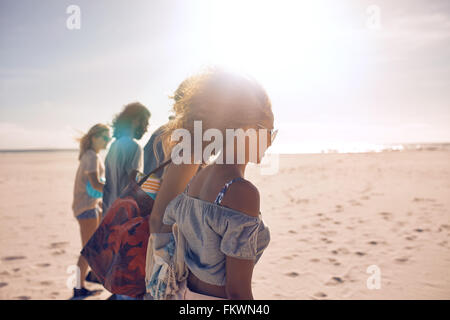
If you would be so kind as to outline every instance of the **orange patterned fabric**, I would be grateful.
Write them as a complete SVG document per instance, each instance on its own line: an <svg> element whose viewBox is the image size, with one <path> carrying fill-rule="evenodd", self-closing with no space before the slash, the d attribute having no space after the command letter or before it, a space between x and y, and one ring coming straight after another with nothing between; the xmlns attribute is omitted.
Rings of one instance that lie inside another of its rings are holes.
<svg viewBox="0 0 450 320"><path fill-rule="evenodd" d="M81 253L84 257L105 288L112 293L136 297L140 297L145 294L145 270L146 256L149 234L148 216L153 205L153 199L142 190L136 182L131 182L109 209L99 227L83 249Z"/></svg>

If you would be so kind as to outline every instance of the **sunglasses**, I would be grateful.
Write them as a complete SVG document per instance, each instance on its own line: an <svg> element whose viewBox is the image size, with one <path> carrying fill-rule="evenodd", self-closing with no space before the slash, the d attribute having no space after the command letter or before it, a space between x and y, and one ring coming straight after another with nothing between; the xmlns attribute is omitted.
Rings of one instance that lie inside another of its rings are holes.
<svg viewBox="0 0 450 320"><path fill-rule="evenodd" d="M270 137L271 143L272 145L277 135L278 131L278 129L267 129L267 128L263 126L258 124L258 127L270 131Z"/></svg>

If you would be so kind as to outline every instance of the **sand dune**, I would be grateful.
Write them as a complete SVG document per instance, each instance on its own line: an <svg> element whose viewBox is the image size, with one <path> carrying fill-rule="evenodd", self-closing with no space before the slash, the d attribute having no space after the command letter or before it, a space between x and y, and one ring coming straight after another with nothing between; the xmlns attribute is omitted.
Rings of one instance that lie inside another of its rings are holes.
<svg viewBox="0 0 450 320"><path fill-rule="evenodd" d="M349 154L282 155L280 159L280 168L277 175L261 176L257 167L250 167L246 174L260 188L263 218L271 230L272 241L254 271L254 295L256 299L450 299L450 151L406 151L384 153ZM0 154L0 218L0 299L68 299L72 292L67 286L71 264L75 264L80 247L78 226L71 211L73 181L77 165L77 155L73 152ZM372 265L378 266L381 277L381 289L367 289L367 268ZM101 294L91 299L105 299L110 294L104 290ZM87 287L95 290L101 287L93 284Z"/></svg>

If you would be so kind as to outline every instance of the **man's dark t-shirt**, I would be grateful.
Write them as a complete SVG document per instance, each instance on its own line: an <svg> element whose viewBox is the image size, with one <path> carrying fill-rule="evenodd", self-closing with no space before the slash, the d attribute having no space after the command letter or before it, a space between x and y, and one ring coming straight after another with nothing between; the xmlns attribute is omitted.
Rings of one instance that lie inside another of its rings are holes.
<svg viewBox="0 0 450 320"><path fill-rule="evenodd" d="M162 143L158 138L163 132L164 126L159 127L152 135L147 143L144 148L144 174L147 174L160 165L164 160L164 155ZM159 171L154 174L159 178L161 178L163 173L163 169ZM154 149L154 145L156 142L156 147L155 147L158 157L156 157Z"/></svg>

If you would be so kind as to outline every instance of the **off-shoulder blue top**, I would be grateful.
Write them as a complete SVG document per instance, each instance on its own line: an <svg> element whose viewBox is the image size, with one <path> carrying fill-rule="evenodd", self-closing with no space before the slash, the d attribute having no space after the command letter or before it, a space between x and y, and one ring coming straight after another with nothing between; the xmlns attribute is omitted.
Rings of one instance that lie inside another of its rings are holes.
<svg viewBox="0 0 450 320"><path fill-rule="evenodd" d="M166 208L162 223L169 225L176 223L186 240L187 248L184 255L186 264L191 272L202 281L215 285L224 286L226 282L225 261L226 256L258 261L270 240L270 233L268 228L263 222L261 214L257 217L253 217L232 209L219 205L228 186L234 181L230 181L219 194L215 203L209 202L189 196L187 190L172 200Z"/></svg>

